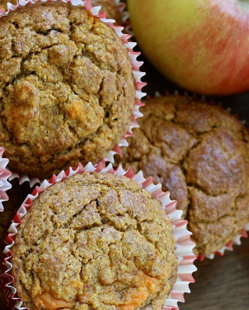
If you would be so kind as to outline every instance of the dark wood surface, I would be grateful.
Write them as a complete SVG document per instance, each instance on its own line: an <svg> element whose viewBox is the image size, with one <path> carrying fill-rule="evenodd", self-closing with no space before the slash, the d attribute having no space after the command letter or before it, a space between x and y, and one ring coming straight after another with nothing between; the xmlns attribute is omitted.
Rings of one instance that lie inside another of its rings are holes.
<svg viewBox="0 0 249 310"><path fill-rule="evenodd" d="M206 259L202 262L196 262L197 272L194 273L195 283L190 284L191 294L185 294L185 303L183 304L179 303L180 310L249 310L249 238L242 240L241 246L234 246L234 251L230 252L226 251L223 257L217 256L212 260Z"/></svg>
<svg viewBox="0 0 249 310"><path fill-rule="evenodd" d="M249 310L249 238L242 240L241 246L234 246L234 252L226 251L224 257L217 256L212 260L206 259L202 262L196 260L196 265L198 269L194 274L195 283L190 284L191 294L185 294L185 303L179 303L180 310ZM171 94L177 89L182 95L186 91L181 89L168 81L153 68L146 59L141 56L139 60L145 61L140 71L146 72L146 76L142 80L148 84L143 90L152 96L158 91L163 95L168 90ZM240 119L246 121L246 124L249 128L249 92L235 96L219 97L207 97L207 100L212 100L217 103L221 102L224 107L229 107L234 114L237 114Z"/></svg>

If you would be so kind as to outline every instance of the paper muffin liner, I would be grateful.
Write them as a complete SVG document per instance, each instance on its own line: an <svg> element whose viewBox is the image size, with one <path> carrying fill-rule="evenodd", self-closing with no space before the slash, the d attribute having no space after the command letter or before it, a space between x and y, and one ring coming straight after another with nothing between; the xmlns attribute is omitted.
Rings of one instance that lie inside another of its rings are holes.
<svg viewBox="0 0 249 310"><path fill-rule="evenodd" d="M122 2L120 1L122 0L115 0L115 2L121 15L122 20L124 24L126 24L129 18L129 14L127 10L127 6L126 3Z"/></svg>
<svg viewBox="0 0 249 310"><path fill-rule="evenodd" d="M175 249L178 260L177 280L171 292L162 309L167 310L175 310L179 309L177 305L179 301L184 302L184 293L189 293L189 283L195 282L192 275L197 269L193 263L196 257L193 253L194 243L190 237L191 233L186 228L188 222L181 219L182 211L176 209L176 201L172 201L169 197L169 192L163 192L161 189L161 184L154 185L152 178L145 179L141 171L135 175L131 167L125 172L121 166L114 170L111 164L106 167L101 161L96 167L89 163L83 168L80 163L76 169L69 168L66 172L63 171L57 175L53 175L49 181L45 180L40 187L36 187L33 191L24 201L13 220L11 225L8 230L8 234L5 243L5 248L2 254L3 258L1 266L2 272L1 279L4 296L8 304L11 309L28 309L22 307L22 299L16 295L16 289L13 285L13 277L10 273L12 268L11 259L13 255L11 248L15 242L14 240L23 217L32 206L32 202L43 192L49 187L54 184L62 181L78 173L91 172L108 173L125 176L135 181L143 188L147 190L162 203L162 207L168 215L173 227L173 233L175 237L176 243Z"/></svg>
<svg viewBox="0 0 249 310"><path fill-rule="evenodd" d="M249 223L247 223L241 230L241 232L232 240L220 249L212 253L198 255L197 258L198 260L202 261L206 258L210 259L214 259L215 255L222 256L224 255L226 250L231 251L233 251L233 246L236 245L240 245L241 243L241 238L247 238L248 236L247 232L249 231ZM157 98L163 96L181 96L202 101L205 103L214 104L214 101L211 97L208 101L206 96L204 95L199 95L195 94L191 95L186 91L180 92L177 90L170 92L167 89L162 95L160 92L156 91L153 96L147 95L145 99L145 103L148 99ZM230 108L224 109L221 102L220 101L217 105L227 111L238 119L238 115L235 115L231 113L231 109ZM240 124L244 126L246 121L242 120L239 120Z"/></svg>
<svg viewBox="0 0 249 310"><path fill-rule="evenodd" d="M213 253L204 255L200 255L196 258L198 258L198 260L202 261L206 258L212 259L216 256L215 255L223 256L224 255L226 250L231 251L233 251L233 245L240 245L241 243L241 238L247 238L248 236L247 231L249 231L249 223L245 225L245 226L241 231L241 233L236 236L233 241L231 241L219 250L218 250Z"/></svg>
<svg viewBox="0 0 249 310"><path fill-rule="evenodd" d="M99 6L93 7L90 0L22 0L18 0L18 3L15 5L8 2L5 10L0 9L0 18L8 15L10 11L14 11L19 7L30 5L40 2L44 3L47 2L60 2L69 3L74 6L80 6L84 7L89 11L91 11L92 15L99 18L103 22L113 29L120 38L127 49L130 58L132 62L132 66L133 74L135 80L136 90L135 105L130 125L127 131L117 145L105 156L104 161L114 163L114 155L121 152L121 146L128 146L127 137L133 136L132 128L140 127L139 126L136 120L140 117L142 117L142 114L139 110L140 107L144 105L141 101L142 97L146 96L146 92L142 92L142 88L147 84L141 81L141 79L146 73L140 71L140 67L142 66L143 62L137 60L137 58L141 53L133 50L137 43L133 42L129 42L131 35L123 33L124 27L116 25L114 25L115 19L106 19L106 13L99 12L101 7ZM12 179L18 177L21 185L21 183L27 181L31 184L41 183L43 179L29 177L28 175L17 173L13 171L13 175ZM120 2L120 0L115 0L118 7L124 19L124 21L127 16L127 11L125 14L124 10L125 4Z"/></svg>
<svg viewBox="0 0 249 310"><path fill-rule="evenodd" d="M127 23L129 16L129 14L127 10L126 11L127 6L126 3L122 2L120 1L122 0L114 0L115 3L121 16L121 19L123 23L124 29L126 30L125 26ZM123 32L127 33L126 31Z"/></svg>
<svg viewBox="0 0 249 310"><path fill-rule="evenodd" d="M225 246L218 250L212 253L208 254L206 254L198 255L197 259L201 261L202 261L206 258L210 259L214 259L216 255L220 256L224 256L226 250L231 251L233 251L233 246L236 245L240 245L241 243L241 238L247 238L248 236L247 231L249 231L249 223L247 223L238 235L232 241L228 242ZM214 102L212 98L210 99L210 103L207 99L205 95L202 95L200 98L201 101L208 103L214 104ZM183 95L190 98L197 98L197 94L193 94L193 96L190 96L188 92L186 90ZM239 120L240 123L244 126L246 122L245 120ZM173 95L177 96L180 93L176 90ZM227 108L224 110L227 110L231 115L231 108ZM222 107L222 103L220 102L219 101L218 106ZM157 97L161 95L157 91L156 95ZM165 95L169 95L170 93L166 91ZM239 115L233 115L237 118L237 120Z"/></svg>
<svg viewBox="0 0 249 310"><path fill-rule="evenodd" d="M118 7L118 9L121 14L121 16L123 23L125 33L129 34L132 40L134 39L134 34L132 30L128 8L126 2L128 1L125 1L125 3L120 0L115 0L116 3Z"/></svg>
<svg viewBox="0 0 249 310"><path fill-rule="evenodd" d="M13 186L8 182L8 180L11 175L11 173L6 167L9 161L8 159L2 157L3 153L4 153L4 149L0 147L0 212L3 212L4 210L3 202L8 200L8 196L6 192L8 190ZM0 215L1 217L1 213Z"/></svg>
<svg viewBox="0 0 249 310"><path fill-rule="evenodd" d="M123 2L120 1L122 0L115 0L116 4L121 15L121 17L123 24L122 24L124 27L124 32L130 35L131 39L133 35L133 33L131 31L131 25L129 19L129 13L127 9L127 4Z"/></svg>

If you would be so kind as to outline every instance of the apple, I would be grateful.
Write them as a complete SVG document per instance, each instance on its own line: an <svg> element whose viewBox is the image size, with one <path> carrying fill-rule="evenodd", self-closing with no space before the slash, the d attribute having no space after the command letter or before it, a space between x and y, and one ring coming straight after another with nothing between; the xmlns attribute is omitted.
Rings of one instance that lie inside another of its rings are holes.
<svg viewBox="0 0 249 310"><path fill-rule="evenodd" d="M127 0L132 28L139 45L144 54L157 69L168 78L177 84L191 91L204 94L225 95L249 91L249 0L142 0Z"/></svg>

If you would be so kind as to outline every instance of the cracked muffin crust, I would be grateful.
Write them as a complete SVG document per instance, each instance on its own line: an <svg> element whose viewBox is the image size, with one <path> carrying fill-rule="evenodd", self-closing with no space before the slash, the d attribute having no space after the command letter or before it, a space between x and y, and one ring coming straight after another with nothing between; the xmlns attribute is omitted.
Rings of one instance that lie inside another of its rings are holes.
<svg viewBox="0 0 249 310"><path fill-rule="evenodd" d="M106 12L106 18L109 19L115 19L115 20L118 25L122 25L122 20L121 15L119 11L116 3L115 0L91 0L92 7L93 6L101 6L101 12ZM13 4L15 5L19 2L16 0L0 0L0 9L6 9L8 1L9 2Z"/></svg>
<svg viewBox="0 0 249 310"><path fill-rule="evenodd" d="M23 306L34 309L129 310L141 309L152 310L160 310L165 300L169 294L176 279L177 271L177 260L175 252L175 241L170 221L160 202L147 191L140 188L136 182L126 177L109 174L93 173L83 173L71 177L46 189L33 203L27 214L23 218L15 240L12 262L13 266L14 285L17 289L17 295L25 300Z"/></svg>
<svg viewBox="0 0 249 310"><path fill-rule="evenodd" d="M170 190L172 199L177 199L178 207L183 210L183 215L189 222L189 229L193 234L192 238L197 245L195 249L195 254L208 254L220 249L240 233L245 224L249 222L249 171L248 167L249 139L247 130L231 114L217 106L207 104L179 96L168 96L151 99L147 101L146 106L140 110L145 115L139 122L140 128L134 130L135 136L128 141L130 145L127 149L123 148L123 155L116 158L125 167L132 166L135 172L142 170L146 178L152 176L155 182L161 182L164 191Z"/></svg>
<svg viewBox="0 0 249 310"><path fill-rule="evenodd" d="M108 26L92 15L82 7L77 7L63 3L44 3L24 7L10 13L5 17L0 19L0 143L5 149L5 156L9 158L9 167L13 170L42 178L47 178L56 173L71 166L76 166L80 161L84 164L90 161L96 163L106 155L120 140L127 130L130 124L135 104L135 82L132 70L132 64L125 46L112 28Z"/></svg>

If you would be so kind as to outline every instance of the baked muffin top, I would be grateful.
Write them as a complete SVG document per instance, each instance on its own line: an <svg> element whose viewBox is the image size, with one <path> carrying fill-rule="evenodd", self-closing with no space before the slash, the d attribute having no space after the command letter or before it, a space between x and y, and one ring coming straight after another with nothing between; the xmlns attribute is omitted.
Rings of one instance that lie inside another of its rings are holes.
<svg viewBox="0 0 249 310"><path fill-rule="evenodd" d="M156 182L161 182L164 191L170 190L171 198L178 201L178 207L183 210L184 217L189 220L189 228L193 233L193 238L197 245L194 251L198 254L207 254L219 249L235 237L249 220L249 194L248 187L249 183L248 162L248 132L239 122L236 118L220 107L191 99L187 97L175 96L167 96L148 100L145 107L140 110L145 116L138 121L140 128L134 130L135 136L129 140L129 147L123 150L123 156L117 160L125 167L132 166L136 173L141 169L147 177L152 176Z"/></svg>
<svg viewBox="0 0 249 310"><path fill-rule="evenodd" d="M116 176L111 174L89 173L78 174L50 187L37 198L28 212L23 218L17 234L13 248L12 271L15 278L14 285L17 289L18 296L22 298L25 306L31 309L69 309L104 310L115 309L119 310L136 309L160 309L168 295L176 279L177 260L174 249L175 242L170 221L158 200L145 190L140 188L136 182L123 176Z"/></svg>
<svg viewBox="0 0 249 310"><path fill-rule="evenodd" d="M81 6L76 7L62 2L30 5L9 13L8 16L0 19L0 145L5 148L5 156L9 158L9 165L10 169L43 178L49 177L53 174L81 162L84 164L90 161L96 163L106 155L118 142L129 127L135 102L135 85L132 70L132 64L125 46L112 28L102 22Z"/></svg>
<svg viewBox="0 0 249 310"><path fill-rule="evenodd" d="M92 7L93 6L101 6L101 12L106 12L106 18L111 19L115 19L115 20L118 25L122 25L122 20L121 15L118 9L118 7L115 1L116 0L91 0ZM0 0L0 9L5 9L7 8L7 4L8 2L13 4L16 5L18 1L16 0Z"/></svg>

